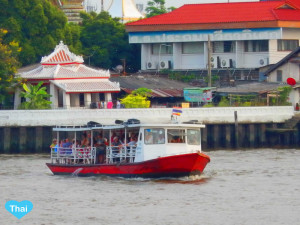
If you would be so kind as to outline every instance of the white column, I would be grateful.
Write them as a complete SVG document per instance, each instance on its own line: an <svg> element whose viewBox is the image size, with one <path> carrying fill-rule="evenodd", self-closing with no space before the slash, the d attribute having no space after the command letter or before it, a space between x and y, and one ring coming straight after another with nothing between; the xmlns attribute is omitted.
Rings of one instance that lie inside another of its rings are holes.
<svg viewBox="0 0 300 225"><path fill-rule="evenodd" d="M63 106L65 109L69 109L71 104L70 103L70 94L67 94L64 90L63 95Z"/></svg>
<svg viewBox="0 0 300 225"><path fill-rule="evenodd" d="M73 93L75 94L70 95L71 102L71 106L74 107L80 107L79 94L77 93Z"/></svg>
<svg viewBox="0 0 300 225"><path fill-rule="evenodd" d="M50 101L52 102L51 107L53 109L59 108L58 107L58 93L57 89L53 83L50 83L50 96L51 94Z"/></svg>
<svg viewBox="0 0 300 225"><path fill-rule="evenodd" d="M112 100L112 98L111 93L105 93L105 101L107 102Z"/></svg>
<svg viewBox="0 0 300 225"><path fill-rule="evenodd" d="M181 59L182 57L182 43L174 43L173 46L173 69L182 69Z"/></svg>
<svg viewBox="0 0 300 225"><path fill-rule="evenodd" d="M235 63L236 61L235 66L237 68L242 68L246 67L244 65L244 52L245 54L244 47L244 41L236 41L236 54Z"/></svg>
<svg viewBox="0 0 300 225"><path fill-rule="evenodd" d="M211 59L208 59L208 42L204 42L203 46L204 48L204 53L203 51L204 57L204 61L203 65L204 63L204 68L207 69L208 69L208 65L209 61L207 61Z"/></svg>
<svg viewBox="0 0 300 225"><path fill-rule="evenodd" d="M84 99L85 107L89 108L90 107L91 99L91 93L84 93Z"/></svg>
<svg viewBox="0 0 300 225"><path fill-rule="evenodd" d="M20 90L18 87L15 91L14 102L14 109L18 109L18 108L21 103L21 97L19 96L20 94Z"/></svg>
<svg viewBox="0 0 300 225"><path fill-rule="evenodd" d="M151 61L151 44L142 44L141 47L141 70L146 70L147 68L146 66L148 61Z"/></svg>

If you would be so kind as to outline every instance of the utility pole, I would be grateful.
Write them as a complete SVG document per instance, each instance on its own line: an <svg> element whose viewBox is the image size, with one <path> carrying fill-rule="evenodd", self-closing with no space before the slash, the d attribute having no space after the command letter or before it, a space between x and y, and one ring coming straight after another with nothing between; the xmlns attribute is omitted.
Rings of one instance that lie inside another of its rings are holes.
<svg viewBox="0 0 300 225"><path fill-rule="evenodd" d="M211 44L210 35L208 35L208 87L211 87L212 86L211 79Z"/></svg>

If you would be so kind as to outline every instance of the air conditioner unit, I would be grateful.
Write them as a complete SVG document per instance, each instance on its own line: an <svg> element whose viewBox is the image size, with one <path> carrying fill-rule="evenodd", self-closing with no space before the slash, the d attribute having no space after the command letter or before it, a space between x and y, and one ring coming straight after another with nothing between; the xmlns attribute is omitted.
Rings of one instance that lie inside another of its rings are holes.
<svg viewBox="0 0 300 225"><path fill-rule="evenodd" d="M159 63L159 69L167 69L171 66L170 65L169 61L165 60L161 61Z"/></svg>
<svg viewBox="0 0 300 225"><path fill-rule="evenodd" d="M156 64L152 61L148 61L146 65L146 68L149 69L156 69Z"/></svg>
<svg viewBox="0 0 300 225"><path fill-rule="evenodd" d="M218 68L218 56L212 56L210 60L211 61L210 64L211 62L211 67L214 68Z"/></svg>
<svg viewBox="0 0 300 225"><path fill-rule="evenodd" d="M260 66L264 66L269 64L269 58L260 58L259 60L259 64Z"/></svg>
<svg viewBox="0 0 300 225"><path fill-rule="evenodd" d="M221 59L221 67L224 68L229 68L230 67L230 63L229 59Z"/></svg>

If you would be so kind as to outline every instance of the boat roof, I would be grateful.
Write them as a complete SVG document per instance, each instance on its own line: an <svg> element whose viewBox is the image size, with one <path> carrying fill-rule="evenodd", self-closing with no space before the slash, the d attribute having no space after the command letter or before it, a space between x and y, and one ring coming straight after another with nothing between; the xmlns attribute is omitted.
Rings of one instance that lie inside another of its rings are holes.
<svg viewBox="0 0 300 225"><path fill-rule="evenodd" d="M112 130L116 129L135 128L204 128L205 126L204 124L198 123L171 123L167 124L127 124L109 125L95 126L91 127L83 126L57 126L53 128L53 131L82 131L101 130Z"/></svg>

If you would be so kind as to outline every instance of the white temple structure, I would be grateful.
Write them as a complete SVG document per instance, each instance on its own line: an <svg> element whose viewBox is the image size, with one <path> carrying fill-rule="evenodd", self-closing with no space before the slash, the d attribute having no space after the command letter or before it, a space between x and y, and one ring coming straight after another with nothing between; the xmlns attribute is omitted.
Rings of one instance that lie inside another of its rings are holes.
<svg viewBox="0 0 300 225"><path fill-rule="evenodd" d="M137 8L135 4L134 0L85 0L84 2L84 6L86 10L86 11L90 12L91 11L101 12L103 10L108 12L112 17L116 17L121 18L122 23L126 23L130 21L135 21L141 18L145 17Z"/></svg>
<svg viewBox="0 0 300 225"><path fill-rule="evenodd" d="M99 70L88 67L83 64L84 62L82 56L78 56L69 51L69 48L61 41L55 48L54 52L47 56L41 58L41 63L36 67L28 71L20 70L18 75L27 80L28 83L36 84L40 81L43 81L49 94L53 96L49 99L52 103L52 108L88 107L89 108L92 103L98 103L101 101L107 102L112 100L112 93L120 92L120 87L119 83L109 81L110 73L108 70ZM15 94L14 108L16 109L21 103L21 99L19 95L20 90L17 90Z"/></svg>

